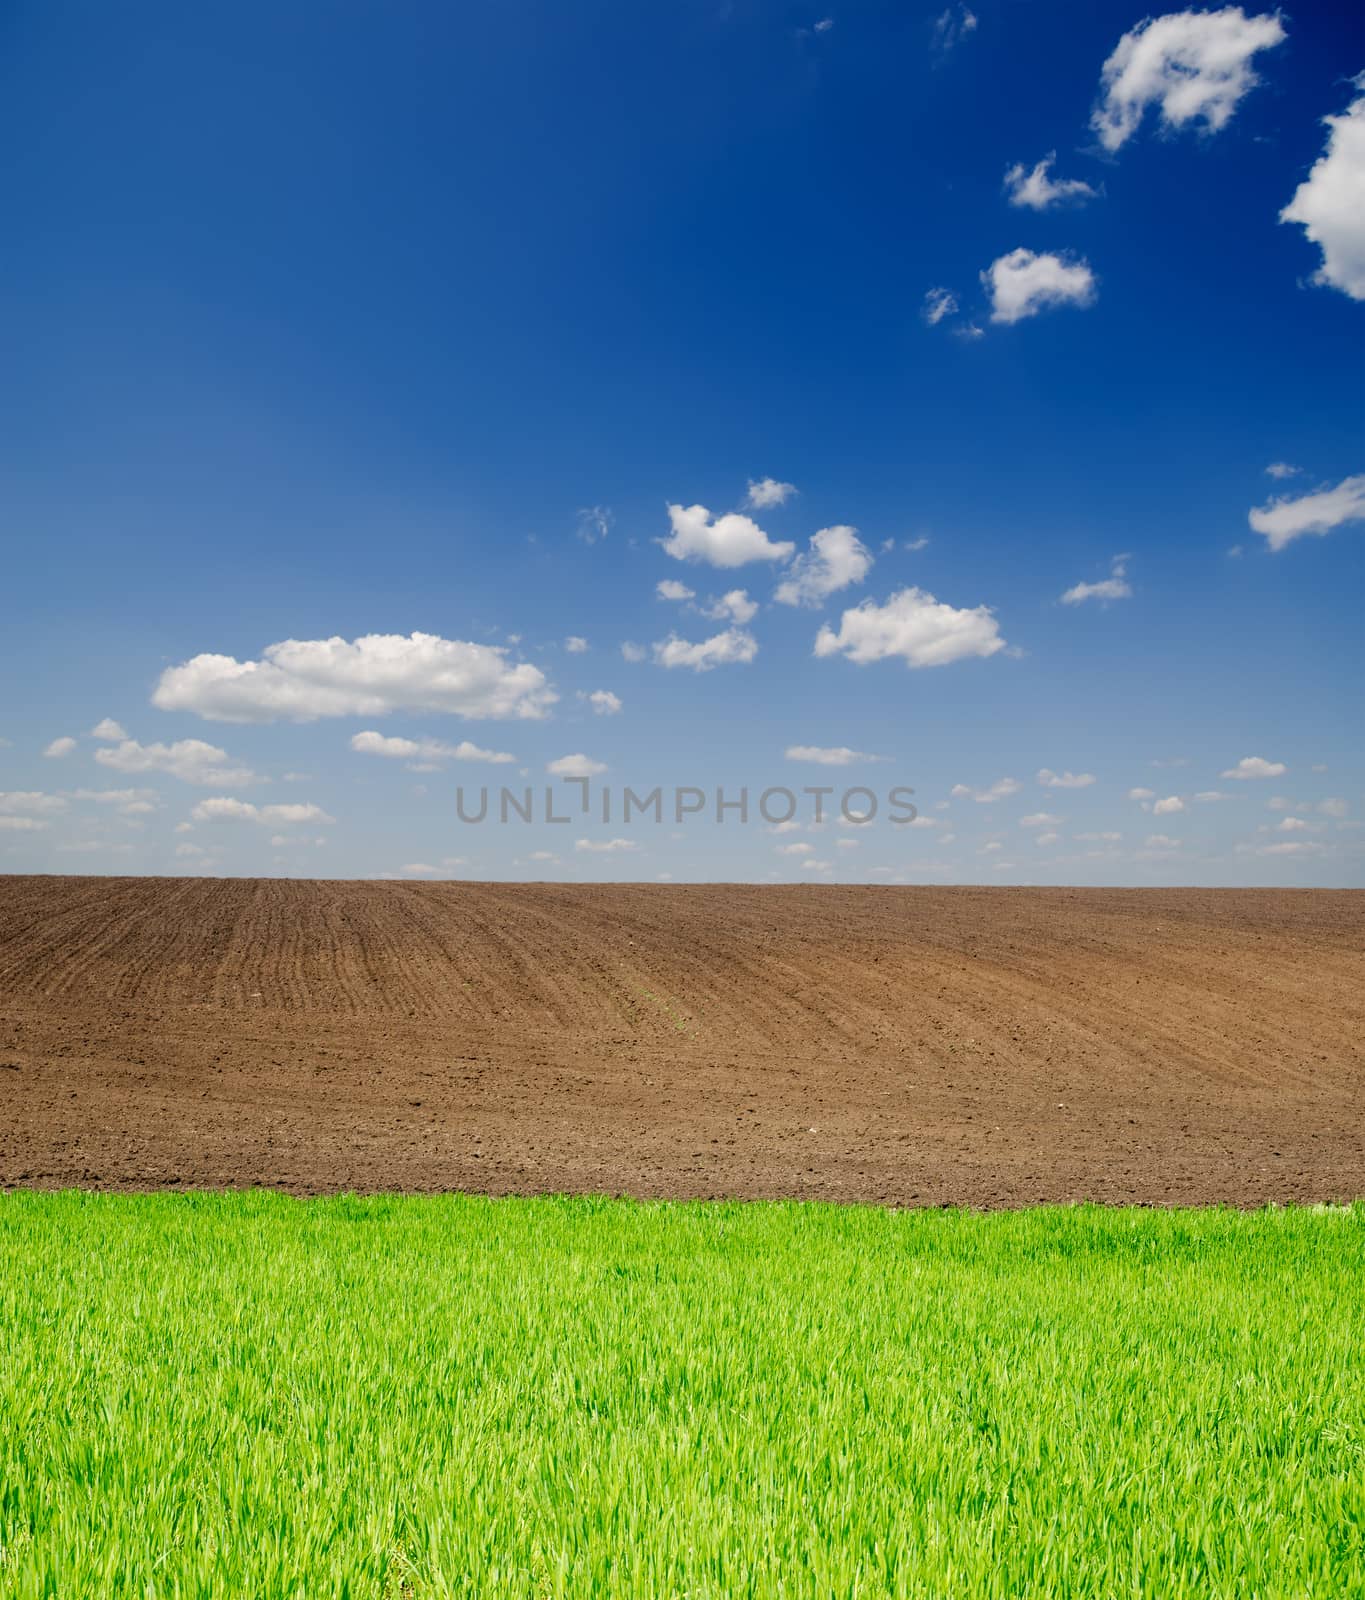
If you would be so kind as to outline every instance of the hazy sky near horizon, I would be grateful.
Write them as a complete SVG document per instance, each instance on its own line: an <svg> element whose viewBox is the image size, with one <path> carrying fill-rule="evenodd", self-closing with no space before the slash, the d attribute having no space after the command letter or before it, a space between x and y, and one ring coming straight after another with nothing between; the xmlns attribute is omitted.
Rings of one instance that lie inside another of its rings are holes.
<svg viewBox="0 0 1365 1600"><path fill-rule="evenodd" d="M8 237L0 258L0 454L5 607L0 654L0 871L768 881L1365 885L1361 610L1365 589L1365 42L1350 7L1327 3L1163 13L1104 0L776 3L241 4L225 9L18 0L0 22L0 108ZM619 821L621 789L791 786L914 787L918 825L793 822ZM612 821L462 824L455 791L553 786L575 808L580 773L615 793Z"/></svg>

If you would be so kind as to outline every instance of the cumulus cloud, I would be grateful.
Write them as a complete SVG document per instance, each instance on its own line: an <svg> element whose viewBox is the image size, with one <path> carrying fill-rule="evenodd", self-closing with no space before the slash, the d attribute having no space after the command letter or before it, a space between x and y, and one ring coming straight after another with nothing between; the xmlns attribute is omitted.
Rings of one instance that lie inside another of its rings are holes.
<svg viewBox="0 0 1365 1600"><path fill-rule="evenodd" d="M684 602L695 598L695 591L678 580L665 579L659 581L656 585L656 594L658 598L673 602Z"/></svg>
<svg viewBox="0 0 1365 1600"><path fill-rule="evenodd" d="M1323 262L1313 276L1314 283L1335 288L1355 300L1365 300L1365 72L1353 80L1358 93L1344 113L1324 118L1329 131L1326 148L1279 217L1282 222L1301 224L1308 239L1320 248Z"/></svg>
<svg viewBox="0 0 1365 1600"><path fill-rule="evenodd" d="M260 806L231 797L213 797L198 803L191 811L191 818L197 822L216 822L249 821L260 825L279 826L305 823L330 824L336 820L319 806L311 803L279 803Z"/></svg>
<svg viewBox="0 0 1365 1600"><path fill-rule="evenodd" d="M644 647L635 642L627 641L621 644L620 648L623 659L631 663L640 663L647 659L648 653Z"/></svg>
<svg viewBox="0 0 1365 1600"><path fill-rule="evenodd" d="M1295 498L1283 497L1248 512L1248 521L1253 530L1265 536L1270 551L1279 551L1294 540L1305 535L1324 535L1341 526L1365 520L1365 473L1343 479L1338 485Z"/></svg>
<svg viewBox="0 0 1365 1600"><path fill-rule="evenodd" d="M415 631L411 636L371 634L354 639L288 640L269 646L258 661L240 661L228 655L202 654L163 672L152 699L163 710L192 711L208 719L232 722L308 721L327 716L377 716L403 710L447 713L469 718L542 718L557 697L538 668L526 662L510 663L505 647L457 641Z"/></svg>
<svg viewBox="0 0 1365 1600"><path fill-rule="evenodd" d="M687 507L670 503L668 510L672 531L666 539L659 541L666 553L676 559L701 561L722 568L732 568L756 561L785 561L794 553L795 545L787 541L773 541L751 518L736 512L723 514L713 519L708 509L700 504Z"/></svg>
<svg viewBox="0 0 1365 1600"><path fill-rule="evenodd" d="M588 640L580 636L570 635L564 640L564 649L571 654L585 653L589 648Z"/></svg>
<svg viewBox="0 0 1365 1600"><path fill-rule="evenodd" d="M1149 788L1141 787L1133 787L1128 792L1128 798L1133 800L1144 801L1149 801L1155 798L1155 792Z"/></svg>
<svg viewBox="0 0 1365 1600"><path fill-rule="evenodd" d="M728 621L741 626L751 621L758 611L758 604L752 600L744 589L734 589L701 608L703 615L714 620Z"/></svg>
<svg viewBox="0 0 1365 1600"><path fill-rule="evenodd" d="M1023 784L1011 777L1005 777L997 781L985 789L975 789L963 784L954 785L950 792L952 798L970 798L980 804L991 804L1019 793Z"/></svg>
<svg viewBox="0 0 1365 1600"><path fill-rule="evenodd" d="M746 502L751 508L762 509L781 506L798 492L795 485L768 477L757 480L749 480L747 489Z"/></svg>
<svg viewBox="0 0 1365 1600"><path fill-rule="evenodd" d="M163 772L190 784L235 787L259 781L258 776L248 767L233 764L226 751L201 740L187 739L168 744L158 742L144 745L133 739L126 738L117 743L96 750L94 759L98 764L123 773Z"/></svg>
<svg viewBox="0 0 1365 1600"><path fill-rule="evenodd" d="M1280 461L1269 463L1265 469L1266 474L1278 480L1285 479L1298 475L1302 469L1294 465Z"/></svg>
<svg viewBox="0 0 1365 1600"><path fill-rule="evenodd" d="M157 796L154 790L139 788L101 790L79 789L70 791L70 798L85 802L114 807L123 815L136 816L149 814L157 809Z"/></svg>
<svg viewBox="0 0 1365 1600"><path fill-rule="evenodd" d="M956 315L959 309L958 299L948 288L936 287L926 291L921 315L928 325L935 326L947 318Z"/></svg>
<svg viewBox="0 0 1365 1600"><path fill-rule="evenodd" d="M1264 856L1279 856L1312 855L1321 853L1323 846L1315 841L1286 841L1262 846L1255 850L1256 854Z"/></svg>
<svg viewBox="0 0 1365 1600"><path fill-rule="evenodd" d="M1051 169L1056 157L1055 150L1029 169L1020 163L1013 164L1005 173L1004 184L1009 203L1013 206L1043 211L1069 204L1079 204L1096 197L1097 191L1089 184L1079 179L1053 179Z"/></svg>
<svg viewBox="0 0 1365 1600"><path fill-rule="evenodd" d="M1213 133L1227 125L1241 100L1259 82L1250 64L1257 53L1278 44L1287 36L1277 14L1248 17L1239 6L1209 12L1187 11L1144 20L1124 35L1102 68L1100 96L1090 122L1105 149L1116 152L1138 129L1148 108L1156 108L1163 128L1172 131L1197 122Z"/></svg>
<svg viewBox="0 0 1365 1600"><path fill-rule="evenodd" d="M42 831L50 825L46 820L31 816L0 813L0 832L21 832Z"/></svg>
<svg viewBox="0 0 1365 1600"><path fill-rule="evenodd" d="M1110 578L1096 582L1079 582L1060 595L1061 604L1076 605L1091 599L1098 599L1104 602L1132 597L1132 589L1126 578L1128 556L1123 555L1112 558Z"/></svg>
<svg viewBox="0 0 1365 1600"><path fill-rule="evenodd" d="M1021 818L1019 825L1026 828L1057 826L1062 820L1060 816L1046 812L1037 812Z"/></svg>
<svg viewBox="0 0 1365 1600"><path fill-rule="evenodd" d="M418 740L384 735L374 730L366 730L352 736L349 747L355 752L420 763L426 766L438 766L452 760L503 764L512 763L517 759L513 754L484 749L469 741L462 741L454 745L430 738Z"/></svg>
<svg viewBox="0 0 1365 1600"><path fill-rule="evenodd" d="M121 724L111 718L104 718L91 729L91 737L101 741L114 742L120 742L125 740L129 737Z"/></svg>
<svg viewBox="0 0 1365 1600"><path fill-rule="evenodd" d="M1037 772L1037 782L1044 787L1052 788L1073 789L1088 787L1096 782L1095 775L1088 773L1073 774L1069 770L1059 774L1046 767Z"/></svg>
<svg viewBox="0 0 1365 1600"><path fill-rule="evenodd" d="M1048 846L1057 842L1059 838L1058 833L1049 831L1036 836L1034 841L1036 846Z"/></svg>
<svg viewBox="0 0 1365 1600"><path fill-rule="evenodd" d="M59 759L65 757L77 748L77 740L69 736L62 736L51 741L42 752L45 758Z"/></svg>
<svg viewBox="0 0 1365 1600"><path fill-rule="evenodd" d="M882 606L870 600L843 612L838 630L825 623L817 635L813 652L818 658L841 654L859 665L899 656L912 668L940 666L971 657L989 657L1006 647L992 610L985 605L963 610L938 601L933 595L914 586L893 593Z"/></svg>
<svg viewBox="0 0 1365 1600"><path fill-rule="evenodd" d="M980 275L991 299L991 322L1011 325L1046 309L1069 305L1086 308L1094 302L1097 292L1096 278L1087 261L1051 252L1039 253L1020 247L997 259Z"/></svg>
<svg viewBox="0 0 1365 1600"><path fill-rule="evenodd" d="M636 841L619 837L606 840L591 840L586 838L575 840L574 849L579 852L608 854L634 852L640 848Z"/></svg>
<svg viewBox="0 0 1365 1600"><path fill-rule="evenodd" d="M553 775L570 778L586 778L599 775L608 770L607 764L593 759L580 752L563 756L547 763L546 770Z"/></svg>
<svg viewBox="0 0 1365 1600"><path fill-rule="evenodd" d="M599 689L586 694L586 700L596 715L614 715L622 712L623 704L620 698L611 691Z"/></svg>
<svg viewBox="0 0 1365 1600"><path fill-rule="evenodd" d="M692 642L674 635L652 645L655 664L669 669L686 668L699 672L707 671L721 665L752 662L758 652L757 641L746 631L734 627L700 642Z"/></svg>
<svg viewBox="0 0 1365 1600"><path fill-rule="evenodd" d="M39 791L0 791L0 815L48 815L66 811L68 803L66 798Z"/></svg>
<svg viewBox="0 0 1365 1600"><path fill-rule="evenodd" d="M1287 769L1285 763L1269 761L1259 756L1249 756L1240 760L1234 767L1223 771L1220 775L1223 779L1238 780L1255 780L1275 778L1284 774Z"/></svg>
<svg viewBox="0 0 1365 1600"><path fill-rule="evenodd" d="M857 535L857 529L847 525L835 525L818 531L811 538L809 552L798 557L793 563L788 576L778 587L774 597L779 603L796 606L817 606L831 594L864 580L874 558Z"/></svg>
<svg viewBox="0 0 1365 1600"><path fill-rule="evenodd" d="M1182 841L1165 834L1158 833L1147 836L1145 843L1149 849L1171 850L1180 848Z"/></svg>
<svg viewBox="0 0 1365 1600"><path fill-rule="evenodd" d="M1158 816L1184 812L1186 808L1183 799L1178 796L1171 796L1156 800L1152 808L1153 815Z"/></svg>
<svg viewBox="0 0 1365 1600"><path fill-rule="evenodd" d="M860 762L877 761L880 757L846 747L822 747L795 745L786 748L785 755L788 760L832 766L844 766Z"/></svg>

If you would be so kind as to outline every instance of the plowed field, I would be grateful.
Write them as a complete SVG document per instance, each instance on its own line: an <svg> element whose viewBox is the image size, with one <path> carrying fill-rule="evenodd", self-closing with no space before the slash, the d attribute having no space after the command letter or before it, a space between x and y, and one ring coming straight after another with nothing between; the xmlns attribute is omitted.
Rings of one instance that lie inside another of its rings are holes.
<svg viewBox="0 0 1365 1600"><path fill-rule="evenodd" d="M1168 1203L1340 1200L1365 1195L1365 893L702 886L599 886L0 877L0 1184L116 1188L267 1185L301 1193L341 1190L601 1191L665 1197L754 1196L993 1206L1082 1199Z"/></svg>

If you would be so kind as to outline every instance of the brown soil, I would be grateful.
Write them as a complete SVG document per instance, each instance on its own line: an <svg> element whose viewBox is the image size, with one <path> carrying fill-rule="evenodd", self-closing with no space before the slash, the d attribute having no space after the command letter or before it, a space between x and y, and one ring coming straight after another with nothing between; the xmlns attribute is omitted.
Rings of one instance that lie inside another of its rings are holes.
<svg viewBox="0 0 1365 1600"><path fill-rule="evenodd" d="M301 1193L337 1190L609 1191L646 1196L757 1196L988 1206L1079 1200L1153 1203L1323 1201L1365 1196L1365 893L697 886L587 886L0 877L0 1185L116 1187L269 1185Z"/></svg>

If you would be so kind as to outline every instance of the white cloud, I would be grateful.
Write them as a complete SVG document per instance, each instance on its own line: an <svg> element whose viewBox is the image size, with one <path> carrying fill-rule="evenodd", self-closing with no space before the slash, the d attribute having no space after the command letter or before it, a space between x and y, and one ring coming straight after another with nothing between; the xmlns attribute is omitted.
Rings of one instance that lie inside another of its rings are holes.
<svg viewBox="0 0 1365 1600"><path fill-rule="evenodd" d="M1242 759L1232 768L1223 771L1220 775L1223 779L1242 780L1268 779L1283 775L1287 769L1285 763L1269 761L1259 756L1251 756Z"/></svg>
<svg viewBox="0 0 1365 1600"><path fill-rule="evenodd" d="M826 873L833 871L833 862L826 860L806 859L801 862L802 871Z"/></svg>
<svg viewBox="0 0 1365 1600"><path fill-rule="evenodd" d="M77 740L69 736L62 736L51 741L46 747L43 752L44 757L58 759L65 757L77 748Z"/></svg>
<svg viewBox="0 0 1365 1600"><path fill-rule="evenodd" d="M372 729L354 734L349 742L352 751L433 766L452 760L504 764L516 761L514 754L484 749L466 740L454 745L428 738L418 740L384 735Z"/></svg>
<svg viewBox="0 0 1365 1600"><path fill-rule="evenodd" d="M564 649L571 654L578 654L587 652L589 648L588 640L580 636L570 635L564 640Z"/></svg>
<svg viewBox="0 0 1365 1600"><path fill-rule="evenodd" d="M877 761L879 757L847 747L822 747L795 745L786 748L785 756L788 760L832 766L844 766L860 762Z"/></svg>
<svg viewBox="0 0 1365 1600"><path fill-rule="evenodd" d="M1259 847L1254 853L1264 856L1287 856L1319 854L1322 850L1322 845L1315 841L1287 841Z"/></svg>
<svg viewBox="0 0 1365 1600"><path fill-rule="evenodd" d="M674 635L653 645L654 661L664 668L688 668L700 672L725 664L751 662L759 652L756 640L747 631L732 628L701 642L692 642Z"/></svg>
<svg viewBox="0 0 1365 1600"><path fill-rule="evenodd" d="M213 797L197 804L191 811L191 818L197 822L246 821L262 825L278 826L305 823L330 824L336 820L319 806L311 803L291 803L269 804L260 806L231 797Z"/></svg>
<svg viewBox="0 0 1365 1600"><path fill-rule="evenodd" d="M819 658L841 653L858 665L900 656L912 668L940 666L971 657L990 657L1006 646L990 607L955 608L914 586L893 593L882 606L870 600L843 612L837 632L827 623L818 631L813 653Z"/></svg>
<svg viewBox="0 0 1365 1600"><path fill-rule="evenodd" d="M533 861L542 862L555 862L559 859L554 852L546 850L538 850L530 853L529 859Z"/></svg>
<svg viewBox="0 0 1365 1600"><path fill-rule="evenodd" d="M750 518L740 513L725 513L713 519L708 509L700 504L687 507L670 503L668 510L672 531L668 538L659 541L666 553L676 559L702 561L721 568L733 568L755 561L786 561L795 551L794 543L773 540Z"/></svg>
<svg viewBox="0 0 1365 1600"><path fill-rule="evenodd" d="M349 642L339 637L322 640L287 640L267 647L261 660L241 662L230 656L204 653L163 672L152 699L161 710L190 710L208 719L233 722L306 721L327 716L377 716L402 710L450 713L468 718L542 718L557 697L538 668L528 663L509 663L505 648L455 640L414 631L411 636L371 634Z"/></svg>
<svg viewBox="0 0 1365 1600"><path fill-rule="evenodd" d="M759 610L758 604L752 600L745 589L733 589L701 609L703 615L714 620L728 621L741 626L750 622Z"/></svg>
<svg viewBox="0 0 1365 1600"><path fill-rule="evenodd" d="M1340 526L1365 520L1365 473L1343 479L1338 485L1295 498L1279 498L1249 512L1248 521L1253 530L1265 536L1271 551L1279 551L1295 539L1305 535L1324 535Z"/></svg>
<svg viewBox="0 0 1365 1600"><path fill-rule="evenodd" d="M624 838L614 838L603 841L597 841L584 838L576 841L574 847L576 851L591 853L619 853L634 852L640 848L636 841Z"/></svg>
<svg viewBox="0 0 1365 1600"><path fill-rule="evenodd" d="M1212 803L1224 801L1231 797L1219 791L1198 791L1194 797L1197 803Z"/></svg>
<svg viewBox="0 0 1365 1600"><path fill-rule="evenodd" d="M990 804L1019 793L1023 786L1019 781L1011 777L1005 777L997 781L985 789L975 789L963 784L954 785L950 792L952 798L972 798L976 803Z"/></svg>
<svg viewBox="0 0 1365 1600"><path fill-rule="evenodd" d="M1121 841L1123 836L1121 832L1113 831L1103 831L1099 832L1087 832L1079 833L1075 836L1078 841L1091 842L1116 843Z"/></svg>
<svg viewBox="0 0 1365 1600"><path fill-rule="evenodd" d="M665 579L659 581L656 585L656 594L658 598L668 601L677 602L683 602L695 598L695 591L678 580Z"/></svg>
<svg viewBox="0 0 1365 1600"><path fill-rule="evenodd" d="M1318 803L1317 809L1320 813L1338 819L1343 818L1348 814L1349 808L1348 802L1344 798L1330 797Z"/></svg>
<svg viewBox="0 0 1365 1600"><path fill-rule="evenodd" d="M768 477L757 480L749 480L746 497L746 502L751 508L764 509L781 506L798 492L795 485Z"/></svg>
<svg viewBox="0 0 1365 1600"><path fill-rule="evenodd" d="M600 689L588 693L586 698L594 713L598 715L614 715L620 713L623 708L623 703L617 695L610 691Z"/></svg>
<svg viewBox="0 0 1365 1600"><path fill-rule="evenodd" d="M1060 596L1061 604L1076 605L1091 599L1107 601L1132 597L1132 590L1126 578L1128 556L1116 556L1111 563L1111 576L1107 579L1092 583L1082 582L1075 584Z"/></svg>
<svg viewBox="0 0 1365 1600"><path fill-rule="evenodd" d="M798 557L793 563L788 576L778 587L774 597L779 603L796 606L817 606L831 594L864 580L873 562L873 557L857 535L857 529L847 525L835 525L818 531L811 538L809 552Z"/></svg>
<svg viewBox="0 0 1365 1600"><path fill-rule="evenodd" d="M1306 820L1293 816L1284 816L1276 826L1277 831L1285 832L1308 831L1310 826Z"/></svg>
<svg viewBox="0 0 1365 1600"><path fill-rule="evenodd" d="M1003 845L997 841L991 841L982 846L979 853L983 854L999 852L1003 849Z"/></svg>
<svg viewBox="0 0 1365 1600"><path fill-rule="evenodd" d="M991 297L991 321L1000 324L1012 324L1050 308L1068 305L1087 307L1095 301L1097 291L1095 275L1085 259L1071 260L1057 253L1037 253L1021 247L997 259L980 276Z"/></svg>
<svg viewBox="0 0 1365 1600"><path fill-rule="evenodd" d="M814 854L814 846L805 842L797 842L775 847L776 853L787 856L802 856Z"/></svg>
<svg viewBox="0 0 1365 1600"><path fill-rule="evenodd" d="M206 854L205 847L191 842L187 842L176 846L173 854L179 858L193 858ZM282 839L272 839L272 844L283 843Z"/></svg>
<svg viewBox="0 0 1365 1600"><path fill-rule="evenodd" d="M1314 283L1335 288L1356 300L1365 300L1365 72L1353 80L1358 93L1344 113L1323 119L1330 130L1325 150L1280 216L1280 221L1302 224L1308 239L1322 250L1322 263L1313 276Z"/></svg>
<svg viewBox="0 0 1365 1600"><path fill-rule="evenodd" d="M68 806L67 798L38 791L0 791L0 814L51 814L65 811Z"/></svg>
<svg viewBox="0 0 1365 1600"><path fill-rule="evenodd" d="M642 645L626 640L620 647L622 656L627 662L634 663L642 662L647 659L647 651Z"/></svg>
<svg viewBox="0 0 1365 1600"><path fill-rule="evenodd" d="M77 800L115 807L123 815L137 816L150 814L157 809L157 796L154 790L142 788L126 788L105 790L78 789L70 792L70 797Z"/></svg>
<svg viewBox="0 0 1365 1600"><path fill-rule="evenodd" d="M936 287L926 291L921 315L929 326L935 326L947 318L956 315L959 309L959 303L953 292L944 287Z"/></svg>
<svg viewBox="0 0 1365 1600"><path fill-rule="evenodd" d="M576 530L577 536L587 544L592 545L607 537L614 522L614 513L609 506L596 505L591 507L581 508L578 513Z"/></svg>
<svg viewBox="0 0 1365 1600"><path fill-rule="evenodd" d="M104 718L93 727L90 731L92 737L98 740L112 742L122 742L129 737L121 724L111 718Z"/></svg>
<svg viewBox="0 0 1365 1600"><path fill-rule="evenodd" d="M960 0L954 0L934 21L932 27L932 41L934 49L943 55L954 49L966 38L976 31L979 18Z"/></svg>
<svg viewBox="0 0 1365 1600"><path fill-rule="evenodd" d="M1155 792L1149 788L1141 787L1133 787L1128 792L1128 798L1133 800L1144 801L1155 799Z"/></svg>
<svg viewBox="0 0 1365 1600"><path fill-rule="evenodd" d="M1183 799L1178 796L1171 796L1156 800L1152 808L1153 815L1159 816L1184 812L1186 808Z"/></svg>
<svg viewBox="0 0 1365 1600"><path fill-rule="evenodd" d="M134 739L126 739L94 751L97 764L125 773L163 772L191 784L235 787L259 781L257 775L248 767L233 765L226 751L198 739L180 740L170 744L158 743L143 745Z"/></svg>
<svg viewBox="0 0 1365 1600"><path fill-rule="evenodd" d="M1062 821L1062 817L1046 812L1038 812L1026 816L1020 819L1020 826L1026 828L1055 826Z"/></svg>
<svg viewBox="0 0 1365 1600"><path fill-rule="evenodd" d="M50 825L46 820L26 815L14 815L0 813L0 832L40 831L46 829Z"/></svg>
<svg viewBox="0 0 1365 1600"><path fill-rule="evenodd" d="M1269 463L1265 469L1266 474L1278 480L1286 479L1299 474L1302 469L1294 465L1280 461Z"/></svg>
<svg viewBox="0 0 1365 1600"><path fill-rule="evenodd" d="M607 765L591 758L582 753L573 753L550 761L545 769L553 775L572 778L585 778L598 775L608 770Z"/></svg>
<svg viewBox="0 0 1365 1600"><path fill-rule="evenodd" d="M1075 789L1089 787L1096 782L1095 775L1088 773L1074 774L1068 770L1060 774L1054 772L1050 769L1044 768L1037 772L1037 782L1042 786L1050 788Z"/></svg>
<svg viewBox="0 0 1365 1600"><path fill-rule="evenodd" d="M1149 849L1171 850L1180 848L1182 841L1165 834L1158 833L1147 836L1145 843Z"/></svg>
<svg viewBox="0 0 1365 1600"><path fill-rule="evenodd" d="M418 862L404 864L399 868L400 872L410 875L422 875L435 874L438 870L434 865Z"/></svg>
<svg viewBox="0 0 1365 1600"><path fill-rule="evenodd" d="M1060 836L1055 832L1049 831L1036 836L1034 841L1036 846L1048 846L1056 843Z"/></svg>
<svg viewBox="0 0 1365 1600"><path fill-rule="evenodd" d="M1043 211L1069 203L1082 203L1097 196L1097 192L1090 184L1078 179L1055 179L1049 174L1057 154L1053 151L1031 169L1017 163L1006 170L1004 182L1009 203L1014 206Z"/></svg>
<svg viewBox="0 0 1365 1600"><path fill-rule="evenodd" d="M1106 150L1117 151L1138 128L1148 107L1157 107L1163 127L1171 131L1199 121L1211 132L1224 128L1241 100L1258 82L1250 64L1255 53L1279 44L1287 36L1277 14L1248 17L1239 6L1213 12L1188 11L1146 19L1124 35L1102 68L1100 98L1090 121Z"/></svg>

